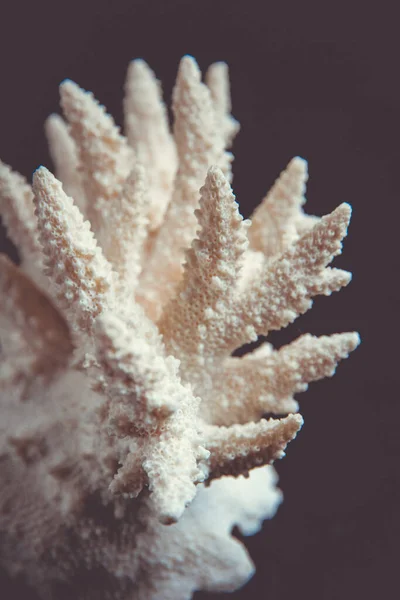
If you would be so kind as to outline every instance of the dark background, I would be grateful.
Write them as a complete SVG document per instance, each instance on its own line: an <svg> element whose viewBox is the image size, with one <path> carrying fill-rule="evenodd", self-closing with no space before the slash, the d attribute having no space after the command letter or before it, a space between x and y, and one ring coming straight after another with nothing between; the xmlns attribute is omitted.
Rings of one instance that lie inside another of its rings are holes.
<svg viewBox="0 0 400 600"><path fill-rule="evenodd" d="M276 465L285 499L275 519L264 524L263 532L245 541L258 569L250 583L229 598L284 600L299 598L314 600L397 598L399 559L400 453L398 380L398 321L397 316L399 167L399 45L398 20L384 3L208 1L153 0L53 2L10 2L2 6L0 30L1 105L0 120L0 158L27 176L41 163L50 165L41 125L48 114L58 108L57 84L67 76L95 94L121 124L122 84L129 59L142 56L162 79L168 102L180 57L185 53L194 54L203 70L214 60L225 60L230 64L234 111L243 128L235 142L234 188L244 216L248 216L292 156L299 155L309 160L308 213L322 215L346 200L354 207L353 220L343 254L335 264L355 273L350 287L330 298L317 298L313 309L285 331L270 337L278 346L307 331L317 334L358 329L363 339L362 345L339 369L334 379L312 384L309 391L299 398L306 424L283 461ZM32 593L7 583L4 598L33 599ZM230 596L197 594L196 599L226 598Z"/></svg>

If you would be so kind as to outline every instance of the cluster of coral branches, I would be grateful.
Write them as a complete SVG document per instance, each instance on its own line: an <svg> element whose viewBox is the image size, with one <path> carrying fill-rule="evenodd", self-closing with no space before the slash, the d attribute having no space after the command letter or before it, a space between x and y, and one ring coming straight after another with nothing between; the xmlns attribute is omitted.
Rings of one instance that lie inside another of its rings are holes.
<svg viewBox="0 0 400 600"><path fill-rule="evenodd" d="M44 598L186 599L197 589L230 590L241 584L253 570L243 546L230 535L233 524L250 534L280 501L271 466L303 424L294 395L306 389L309 382L332 375L339 360L345 358L359 343L355 332L319 337L304 335L277 351L267 342L239 359L231 355L238 348L287 325L311 307L313 295L328 295L349 283L350 273L328 266L338 253L350 219L350 206L343 204L322 219L303 213L307 166L298 156L290 162L249 220L243 220L231 188L231 143L240 126L231 115L227 66L223 63L211 64L204 84L198 66L190 56L182 58L173 95L173 132L157 79L142 59L130 63L124 92L125 137L94 96L67 79L60 86L63 117L50 115L45 127L56 174L41 166L34 174L32 187L23 177L0 162L0 209L9 236L20 252L19 268L2 255L0 265L0 317L1 331L0 520L2 560L11 573L22 573ZM288 416L266 420L265 413Z"/></svg>

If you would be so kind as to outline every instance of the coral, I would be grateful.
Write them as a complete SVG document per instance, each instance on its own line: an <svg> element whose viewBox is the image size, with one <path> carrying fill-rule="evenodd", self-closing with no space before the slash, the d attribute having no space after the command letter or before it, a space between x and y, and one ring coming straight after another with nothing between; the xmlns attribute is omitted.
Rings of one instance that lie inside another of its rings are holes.
<svg viewBox="0 0 400 600"><path fill-rule="evenodd" d="M1 212L10 237L20 251L21 265L17 267L3 255L0 262L1 350L0 500L1 560L11 574L21 573L44 599L185 600L196 590L232 590L245 583L254 568L242 544L231 535L235 525L246 535L259 530L262 520L273 515L281 499L272 462L280 457L303 424L294 395L306 389L309 382L334 374L336 364L358 346L358 335L353 332L320 337L305 335L276 351L267 341L240 358L232 355L236 349L288 324L311 307L313 295L328 295L350 282L350 273L328 266L340 251L350 218L350 208L346 203L321 219L303 212L307 165L303 159L293 158L249 221L242 219L230 185L232 156L228 149L240 126L231 115L227 66L221 62L211 66L203 84L198 66L192 57L182 58L173 95L174 126L172 135L158 80L142 59L130 63L125 90L125 138L95 97L67 79L60 87L63 116L50 115L45 127L57 178L45 166L35 170L32 187L8 166L0 164ZM265 419L266 412L286 417Z"/></svg>

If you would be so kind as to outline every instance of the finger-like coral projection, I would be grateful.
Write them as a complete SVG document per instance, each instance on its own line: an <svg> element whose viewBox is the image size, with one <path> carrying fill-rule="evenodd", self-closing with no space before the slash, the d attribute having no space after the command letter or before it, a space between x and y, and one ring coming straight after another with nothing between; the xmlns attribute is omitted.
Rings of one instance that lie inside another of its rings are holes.
<svg viewBox="0 0 400 600"><path fill-rule="evenodd" d="M267 341L240 358L232 355L236 349L288 324L311 307L314 295L328 295L349 283L351 274L328 266L340 251L350 218L350 206L343 204L322 219L303 213L307 166L298 156L289 163L250 220L242 219L231 186L231 143L240 126L232 116L227 66L220 62L210 66L203 84L199 67L191 57L182 58L173 95L174 124L171 132L159 82L142 59L130 63L125 89L125 137L93 95L67 79L60 87L64 118L51 114L45 126L56 176L43 166L34 171L32 188L23 177L0 162L0 210L10 238L20 251L21 263L18 268L4 256L0 259L1 389L0 452L0 559L11 574L22 574L44 599L111 600L188 600L196 590L231 591L244 583L254 570L243 545L230 534L235 525L246 535L259 530L262 520L273 515L281 498L271 462L284 456L286 446L303 426L295 394L304 391L311 382L333 374L338 362L354 350L360 340L355 332L316 337L307 334L276 351ZM266 413L280 415L266 420Z"/></svg>

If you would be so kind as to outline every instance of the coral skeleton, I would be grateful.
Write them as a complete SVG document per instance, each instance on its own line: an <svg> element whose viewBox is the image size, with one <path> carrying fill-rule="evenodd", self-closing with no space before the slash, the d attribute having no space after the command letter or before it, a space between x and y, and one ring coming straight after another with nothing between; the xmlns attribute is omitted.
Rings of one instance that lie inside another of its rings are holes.
<svg viewBox="0 0 400 600"><path fill-rule="evenodd" d="M43 599L112 600L188 600L196 590L232 591L246 582L255 569L242 543L231 534L236 525L245 536L257 532L265 518L273 516L282 497L271 462L284 456L286 447L303 425L294 395L307 389L309 383L334 374L337 363L359 345L356 332L317 337L306 334L278 350L261 338L289 324L311 307L314 295L328 295L349 283L350 273L328 266L341 249L351 214L347 203L321 218L304 214L307 162L294 157L249 220L242 219L231 188L233 155L228 151L240 125L232 118L227 66L223 63L212 64L203 83L196 61L187 55L181 61L173 94L173 128L171 132L159 82L143 60L133 60L128 69L124 100L125 136L93 96L68 79L60 85L62 116L50 115L45 126L55 173L42 166L34 172L32 185L4 163L0 163L0 209L9 236L20 252L21 265L16 267L4 254L0 259L1 391L0 454L0 548L2 565L14 576L22 575ZM240 358L234 350L258 339L261 344Z"/></svg>

